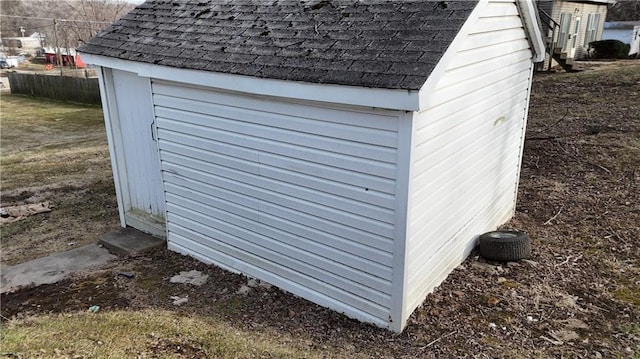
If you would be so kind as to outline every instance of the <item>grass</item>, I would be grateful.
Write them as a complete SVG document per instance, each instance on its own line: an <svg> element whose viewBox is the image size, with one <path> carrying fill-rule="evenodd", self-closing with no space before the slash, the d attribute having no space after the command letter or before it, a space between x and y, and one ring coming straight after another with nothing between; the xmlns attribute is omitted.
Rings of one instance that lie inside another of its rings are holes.
<svg viewBox="0 0 640 359"><path fill-rule="evenodd" d="M102 114L102 109L98 106L89 106L16 96L2 96L0 101L2 129L0 147L2 158L0 164L2 168L2 192L25 187L25 183L31 186L41 186L82 181L89 175L95 174L102 176L109 173L108 151Z"/></svg>
<svg viewBox="0 0 640 359"><path fill-rule="evenodd" d="M24 62L19 64L17 68L18 70L29 71L45 71L45 64L41 64L29 62Z"/></svg>
<svg viewBox="0 0 640 359"><path fill-rule="evenodd" d="M5 322L1 335L3 355L18 357L52 357L137 358L154 357L172 358L195 357L223 358L267 357L274 358L306 358L326 357L325 354L304 346L304 343L296 343L290 338L286 339L279 335L279 341L274 341L271 336L262 333L236 330L222 322L202 317L184 316L172 312L156 310L144 310L140 311L119 311L93 314L88 312L69 314L49 315Z"/></svg>
<svg viewBox="0 0 640 359"><path fill-rule="evenodd" d="M640 307L640 286L630 286L617 289L613 296L618 299L637 306Z"/></svg>
<svg viewBox="0 0 640 359"><path fill-rule="evenodd" d="M0 163L1 205L6 206L49 201L55 206L53 212L29 217L21 221L3 225L1 229L2 241L1 265L11 265L55 252L67 250L71 247L93 242L117 224L117 210L105 130L101 107L4 94L0 99L0 119L2 126L0 136L0 150L2 154Z"/></svg>

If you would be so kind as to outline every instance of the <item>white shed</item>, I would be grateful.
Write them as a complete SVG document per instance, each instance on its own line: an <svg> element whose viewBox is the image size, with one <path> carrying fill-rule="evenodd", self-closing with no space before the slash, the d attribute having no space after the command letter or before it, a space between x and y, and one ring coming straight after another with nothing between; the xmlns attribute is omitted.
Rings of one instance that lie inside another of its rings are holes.
<svg viewBox="0 0 640 359"><path fill-rule="evenodd" d="M244 273L362 321L401 331L413 310L474 248L478 235L508 221L514 212L534 60L543 60L544 50L533 2L521 0L439 1L215 1L157 0L144 3L79 49L88 62L98 66L122 224L167 237L168 248L236 272Z"/></svg>

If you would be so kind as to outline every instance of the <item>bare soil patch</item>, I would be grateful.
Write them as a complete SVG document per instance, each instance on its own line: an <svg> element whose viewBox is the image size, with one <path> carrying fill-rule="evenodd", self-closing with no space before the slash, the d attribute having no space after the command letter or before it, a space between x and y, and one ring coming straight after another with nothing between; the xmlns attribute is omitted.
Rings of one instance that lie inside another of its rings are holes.
<svg viewBox="0 0 640 359"><path fill-rule="evenodd" d="M113 310L129 307L129 301L119 295L123 286L122 281L109 271L90 274L92 275L66 279L52 285L45 285L24 289L2 299L3 309L2 315L6 317L24 317L32 315L54 313L65 313L84 311L94 305L99 305L101 310Z"/></svg>
<svg viewBox="0 0 640 359"><path fill-rule="evenodd" d="M119 259L112 267L55 284L2 295L2 317L7 318L84 311L91 305L100 305L107 312L116 312L121 308L137 312L151 308L176 313L180 316L210 320L234 331L264 337L295 350L277 357L316 357L428 358L433 357L508 358L608 357L637 358L640 353L640 126L640 61L624 61L592 68L580 74L539 74L535 76L516 216L503 227L528 231L533 241L533 258L524 262L503 264L487 262L474 253L415 311L405 331L399 335L352 320L272 287L253 286L246 294L238 291L248 283L246 278L165 250L159 250L144 257ZM178 351L173 337L154 337L155 344L142 350L156 356L191 357L212 355L213 350L205 341ZM198 270L210 276L208 282L200 287L168 282L172 275L189 270ZM270 357L267 349L258 353L248 350L233 353L232 357ZM6 322L12 330L18 330L27 324L15 319ZM181 307L173 305L170 296L189 297ZM119 271L133 272L135 276L130 279L118 275Z"/></svg>

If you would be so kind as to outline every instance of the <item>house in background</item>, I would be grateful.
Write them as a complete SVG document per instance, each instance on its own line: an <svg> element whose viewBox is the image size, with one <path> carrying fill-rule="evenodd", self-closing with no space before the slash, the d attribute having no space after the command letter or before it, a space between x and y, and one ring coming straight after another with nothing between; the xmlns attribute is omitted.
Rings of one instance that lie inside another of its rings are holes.
<svg viewBox="0 0 640 359"><path fill-rule="evenodd" d="M590 42L601 40L608 6L615 3L615 0L536 0L543 29L550 67L553 59L567 71L575 71L574 60L588 57L588 48Z"/></svg>
<svg viewBox="0 0 640 359"><path fill-rule="evenodd" d="M15 54L35 56L39 55L40 51L42 48L43 38L41 34L36 32L31 35L27 37L6 37L2 38L2 45L13 53Z"/></svg>
<svg viewBox="0 0 640 359"><path fill-rule="evenodd" d="M605 22L602 40L610 39L617 40L630 45L629 57L635 55L640 57L640 21L621 21L617 22Z"/></svg>
<svg viewBox="0 0 640 359"><path fill-rule="evenodd" d="M144 3L79 48L86 62L98 65L103 104L122 226L130 226L167 238L168 248L229 270L264 280L295 294L358 319L401 332L413 310L474 249L479 235L508 221L514 213L534 63L544 58L544 47L533 1L279 1L149 1Z"/></svg>

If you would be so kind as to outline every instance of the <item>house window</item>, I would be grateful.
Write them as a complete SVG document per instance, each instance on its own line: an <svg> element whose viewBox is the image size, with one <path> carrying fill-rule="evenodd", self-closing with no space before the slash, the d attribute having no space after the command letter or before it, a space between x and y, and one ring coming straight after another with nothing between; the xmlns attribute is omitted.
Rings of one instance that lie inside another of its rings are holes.
<svg viewBox="0 0 640 359"><path fill-rule="evenodd" d="M569 39L569 35L571 19L571 13L562 13L560 20L560 30L558 38L558 46L562 48L562 51L566 51L568 39Z"/></svg>
<svg viewBox="0 0 640 359"><path fill-rule="evenodd" d="M588 47L589 43L595 41L597 38L597 33L599 25L600 19L600 14L596 13L588 15L587 25L586 30L584 44L585 47Z"/></svg>

